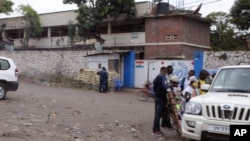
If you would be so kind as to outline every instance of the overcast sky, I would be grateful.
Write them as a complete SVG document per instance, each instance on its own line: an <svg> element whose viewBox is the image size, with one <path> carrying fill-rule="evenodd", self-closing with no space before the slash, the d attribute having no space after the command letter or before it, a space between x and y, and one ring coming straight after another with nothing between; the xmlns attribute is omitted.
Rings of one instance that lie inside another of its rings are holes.
<svg viewBox="0 0 250 141"><path fill-rule="evenodd" d="M235 0L162 0L166 2L168 2L169 1L171 5L173 5L179 7L183 7L186 9L193 10L197 8L200 3L202 3L203 4L200 10L200 13L204 16L214 11L221 11L226 12L228 13L230 8L231 8L234 3ZM70 5L71 4L63 4L62 1L64 0L11 0L15 4L13 8L15 10L18 5L23 4L28 4L32 6L39 14L44 13L46 13L60 11L75 9L78 7L74 4ZM0 14L0 18L21 16L17 12L13 12L15 13L11 13L9 16L2 14ZM143 1L151 1L149 0L136 0L136 2Z"/></svg>

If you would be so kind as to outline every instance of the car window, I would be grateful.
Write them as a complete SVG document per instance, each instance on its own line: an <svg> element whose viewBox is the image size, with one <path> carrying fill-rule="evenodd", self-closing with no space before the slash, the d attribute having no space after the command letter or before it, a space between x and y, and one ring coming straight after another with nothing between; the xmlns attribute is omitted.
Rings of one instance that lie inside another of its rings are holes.
<svg viewBox="0 0 250 141"><path fill-rule="evenodd" d="M8 61L3 59L0 59L0 70L6 70L10 68L10 65Z"/></svg>
<svg viewBox="0 0 250 141"><path fill-rule="evenodd" d="M238 92L250 92L250 70L246 68L228 68L226 69L222 69L219 73L214 82L212 85L210 90L213 92L227 92L231 91Z"/></svg>

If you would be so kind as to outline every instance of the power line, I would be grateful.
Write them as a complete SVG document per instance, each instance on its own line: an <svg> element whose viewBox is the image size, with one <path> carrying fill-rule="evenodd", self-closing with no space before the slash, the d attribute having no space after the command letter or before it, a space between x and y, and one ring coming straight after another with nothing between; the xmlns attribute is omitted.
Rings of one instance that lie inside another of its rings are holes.
<svg viewBox="0 0 250 141"><path fill-rule="evenodd" d="M222 0L213 0L215 1L205 2L207 3L202 3L202 5L205 5L218 2ZM194 6L183 7L188 9L199 6L197 5L192 5Z"/></svg>
<svg viewBox="0 0 250 141"><path fill-rule="evenodd" d="M193 4L196 3L204 1L205 0L196 0L198 1L188 2L190 3L185 3L185 5Z"/></svg>

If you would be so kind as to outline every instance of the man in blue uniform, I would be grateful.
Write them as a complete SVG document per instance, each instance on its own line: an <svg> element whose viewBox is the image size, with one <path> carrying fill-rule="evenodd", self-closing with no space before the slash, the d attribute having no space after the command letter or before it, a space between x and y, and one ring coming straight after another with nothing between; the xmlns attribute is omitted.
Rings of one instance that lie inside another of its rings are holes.
<svg viewBox="0 0 250 141"><path fill-rule="evenodd" d="M167 76L168 71L167 67L161 67L160 70L160 74L157 75L153 82L153 88L155 95L155 112L154 116L153 131L152 135L161 136L162 134L161 130L160 129L160 120L164 113L166 112L167 96L166 97L167 90L169 87L167 81L166 74Z"/></svg>
<svg viewBox="0 0 250 141"><path fill-rule="evenodd" d="M106 93L108 89L108 74L105 67L102 67L102 70L96 73L99 75L100 75L99 91L100 93L104 92L102 93Z"/></svg>

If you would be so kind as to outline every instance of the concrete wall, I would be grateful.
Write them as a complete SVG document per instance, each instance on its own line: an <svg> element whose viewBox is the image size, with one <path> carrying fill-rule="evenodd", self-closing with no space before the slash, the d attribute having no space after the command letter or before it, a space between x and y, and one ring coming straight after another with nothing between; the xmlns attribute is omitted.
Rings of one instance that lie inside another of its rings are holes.
<svg viewBox="0 0 250 141"><path fill-rule="evenodd" d="M113 60L115 59L120 60L120 58L119 54L105 54L101 55L93 56L88 56L87 59L87 64L88 68L94 70L98 70L102 68L99 68L99 64L101 64L101 67L105 67L108 70L110 70L109 65L109 60Z"/></svg>
<svg viewBox="0 0 250 141"><path fill-rule="evenodd" d="M137 12L137 16L143 16L149 14L151 14L154 7L154 4L152 2L148 1L143 1L145 2L137 2L136 5Z"/></svg>
<svg viewBox="0 0 250 141"><path fill-rule="evenodd" d="M138 32L134 33L125 33L109 34L101 34L102 38L106 40L104 45L102 46L109 46L113 47L124 46L140 46L145 45L145 32ZM136 34L137 36L137 38L133 38L132 35L132 34Z"/></svg>
<svg viewBox="0 0 250 141"><path fill-rule="evenodd" d="M86 53L85 51L14 51L10 52L4 51L0 51L0 56L2 56L12 58L17 66L20 75L24 75L29 77L33 77L37 79L40 79L48 81L60 81L63 79L76 79L80 69L87 68L87 61L85 57Z"/></svg>

